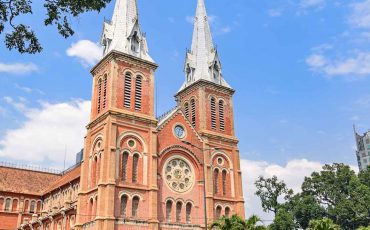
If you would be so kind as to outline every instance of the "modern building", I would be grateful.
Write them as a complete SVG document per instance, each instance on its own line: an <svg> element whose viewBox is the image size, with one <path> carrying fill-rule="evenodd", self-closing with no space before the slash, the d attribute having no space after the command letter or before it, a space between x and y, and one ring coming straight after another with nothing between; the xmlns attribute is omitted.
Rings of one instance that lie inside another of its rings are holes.
<svg viewBox="0 0 370 230"><path fill-rule="evenodd" d="M356 153L358 163L360 171L365 170L366 170L369 165L370 167L370 130L361 135L361 134L358 133L354 127L354 130L357 148Z"/></svg>
<svg viewBox="0 0 370 230"><path fill-rule="evenodd" d="M101 42L104 47L104 56L92 70L93 84L91 115L87 130L81 163L63 173L46 173L8 167L0 167L0 175L7 175L0 178L0 229L41 229L45 230L94 229L122 230L131 229L183 229L187 230L204 229L206 225L223 215L237 214L244 217L244 204L238 140L235 135L233 113L233 99L234 89L226 82L222 73L222 67L217 50L213 43L204 0L198 0L191 50L187 52L184 66L185 80L175 97L177 106L159 118L154 116L155 72L158 66L150 56L145 36L140 27L136 0L116 0L112 21L104 23Z"/></svg>

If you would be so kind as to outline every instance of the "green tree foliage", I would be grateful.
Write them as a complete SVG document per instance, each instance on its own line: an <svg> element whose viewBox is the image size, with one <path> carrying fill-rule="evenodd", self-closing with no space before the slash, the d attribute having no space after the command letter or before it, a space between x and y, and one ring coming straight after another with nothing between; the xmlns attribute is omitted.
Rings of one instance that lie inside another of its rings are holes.
<svg viewBox="0 0 370 230"><path fill-rule="evenodd" d="M27 23L18 23L18 21L24 18L23 16L33 14L32 7L33 0L0 0L0 34L3 34L5 30L10 31L5 34L5 41L6 47L10 50L15 49L22 53L28 53L32 54L42 52L42 47L34 31ZM69 20L70 17L78 17L80 14L91 11L99 11L107 5L111 0L41 0L45 3L43 5L47 12L44 22L44 26L55 25L59 33L65 38L71 37L74 33Z"/></svg>
<svg viewBox="0 0 370 230"><path fill-rule="evenodd" d="M234 216L228 217L224 216L212 223L210 229L225 230L246 230L247 228L247 224L245 220L236 215L232 215Z"/></svg>
<svg viewBox="0 0 370 230"><path fill-rule="evenodd" d="M251 217L246 220L247 230L266 230L266 228L263 224L262 220L256 215L252 215Z"/></svg>
<svg viewBox="0 0 370 230"><path fill-rule="evenodd" d="M354 229L361 226L367 226L370 222L370 188L360 182L354 171L351 170L350 167L343 164L334 164L332 165L324 165L322 172L314 172L311 176L306 178L302 186L303 194L314 197L317 202L320 206L325 208L326 216L331 219L337 224L338 224L344 229Z"/></svg>
<svg viewBox="0 0 370 230"><path fill-rule="evenodd" d="M313 220L310 222L308 230L341 230L340 226L336 225L332 220L327 218L324 218L320 220Z"/></svg>
<svg viewBox="0 0 370 230"><path fill-rule="evenodd" d="M360 175L358 176L362 184L363 184L370 188L370 165L369 167L368 165L367 170L362 171L358 174Z"/></svg>
<svg viewBox="0 0 370 230"><path fill-rule="evenodd" d="M368 227L361 227L356 230L370 230L370 226Z"/></svg>
<svg viewBox="0 0 370 230"><path fill-rule="evenodd" d="M313 196L309 195L305 195L300 193L294 196L290 199L290 201L285 204L286 209L290 211L294 217L297 223L300 228L305 229L309 226L310 221L314 219L320 219L324 217L325 217L326 213L324 208L317 202Z"/></svg>
<svg viewBox="0 0 370 230"><path fill-rule="evenodd" d="M281 205L279 202L279 198L284 197L285 200L288 200L293 194L293 190L287 188L286 184L282 181L279 181L277 177L275 175L274 177L265 179L265 178L261 176L258 179L255 183L257 190L256 195L261 198L262 207L265 212L269 212L270 211L274 213L276 215Z"/></svg>
<svg viewBox="0 0 370 230"><path fill-rule="evenodd" d="M297 229L297 226L294 220L294 218L292 214L283 208L280 208L275 217L273 222L268 228L268 229L273 230L293 230Z"/></svg>

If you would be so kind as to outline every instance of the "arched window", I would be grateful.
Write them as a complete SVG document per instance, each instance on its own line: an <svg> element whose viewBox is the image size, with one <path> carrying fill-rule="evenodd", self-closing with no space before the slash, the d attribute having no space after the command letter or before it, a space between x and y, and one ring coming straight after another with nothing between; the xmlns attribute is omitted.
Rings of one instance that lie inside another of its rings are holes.
<svg viewBox="0 0 370 230"><path fill-rule="evenodd" d="M214 130L216 130L216 101L214 97L212 97L210 102L211 110L211 128Z"/></svg>
<svg viewBox="0 0 370 230"><path fill-rule="evenodd" d="M101 111L101 102L102 86L102 79L99 79L98 84L98 93L97 108L97 112L100 113Z"/></svg>
<svg viewBox="0 0 370 230"><path fill-rule="evenodd" d="M135 196L132 201L132 217L137 217L139 202L140 201L139 197Z"/></svg>
<svg viewBox="0 0 370 230"><path fill-rule="evenodd" d="M9 198L8 197L5 201L5 210L4 211L6 212L10 212L11 210L11 199Z"/></svg>
<svg viewBox="0 0 370 230"><path fill-rule="evenodd" d="M217 206L215 214L215 219L217 220L221 217L222 207L221 206Z"/></svg>
<svg viewBox="0 0 370 230"><path fill-rule="evenodd" d="M12 205L12 212L18 212L18 199L14 199Z"/></svg>
<svg viewBox="0 0 370 230"><path fill-rule="evenodd" d="M227 172L228 171L224 170L222 172L222 181L223 195L226 195L226 184Z"/></svg>
<svg viewBox="0 0 370 230"><path fill-rule="evenodd" d="M122 158L122 180L125 182L127 179L127 166L129 154L128 152L124 152Z"/></svg>
<svg viewBox="0 0 370 230"><path fill-rule="evenodd" d="M185 115L187 119L191 119L189 117L189 104L186 102L184 105Z"/></svg>
<svg viewBox="0 0 370 230"><path fill-rule="evenodd" d="M142 78L141 76L137 76L136 78L135 87L135 110L140 111L142 106Z"/></svg>
<svg viewBox="0 0 370 230"><path fill-rule="evenodd" d="M133 183L137 183L138 181L138 167L139 155L137 154L136 153L133 157L133 161L132 176L132 181Z"/></svg>
<svg viewBox="0 0 370 230"><path fill-rule="evenodd" d="M218 189L219 191L218 185L218 181L219 171L220 170L216 169L214 171L214 178L213 176L214 182L213 180L214 184L214 194L218 194Z"/></svg>
<svg viewBox="0 0 370 230"><path fill-rule="evenodd" d="M124 107L129 108L131 107L131 81L132 79L131 74L127 73L126 73L125 77L124 86Z"/></svg>
<svg viewBox="0 0 370 230"><path fill-rule="evenodd" d="M95 166L96 164L95 169L95 185L97 185L99 180L99 169L100 169L99 165L99 161L98 157L95 157Z"/></svg>
<svg viewBox="0 0 370 230"><path fill-rule="evenodd" d="M89 201L88 210L88 216L89 220L92 220L93 219L92 214L93 216L93 199L92 197Z"/></svg>
<svg viewBox="0 0 370 230"><path fill-rule="evenodd" d="M136 30L133 34L133 35L131 39L131 50L134 52L139 52L139 47L140 43L139 40L138 33Z"/></svg>
<svg viewBox="0 0 370 230"><path fill-rule="evenodd" d="M193 126L196 127L196 110L195 99L192 99L191 102L191 106L192 114L191 121Z"/></svg>
<svg viewBox="0 0 370 230"><path fill-rule="evenodd" d="M107 75L105 75L104 78L103 93L103 104L102 108L104 109L106 108L107 100Z"/></svg>
<svg viewBox="0 0 370 230"><path fill-rule="evenodd" d="M230 217L230 209L231 208L227 207L225 209L225 215L226 217Z"/></svg>
<svg viewBox="0 0 370 230"><path fill-rule="evenodd" d="M219 118L220 126L220 130L223 131L225 130L224 109L224 102L221 100L219 103Z"/></svg>
<svg viewBox="0 0 370 230"><path fill-rule="evenodd" d="M30 208L30 213L35 213L36 206L36 202L35 201L31 201Z"/></svg>
<svg viewBox="0 0 370 230"><path fill-rule="evenodd" d="M166 221L169 222L171 221L172 205L172 201L170 200L169 199L166 203Z"/></svg>
<svg viewBox="0 0 370 230"><path fill-rule="evenodd" d="M126 212L127 208L128 197L127 195L123 195L121 198L121 214L122 216L126 216Z"/></svg>
<svg viewBox="0 0 370 230"><path fill-rule="evenodd" d="M181 222L181 218L182 204L181 202L177 202L176 207L176 221L177 223Z"/></svg>
<svg viewBox="0 0 370 230"><path fill-rule="evenodd" d="M189 223L187 224L191 223L191 219L192 205L191 203L187 203L186 208L186 223Z"/></svg>

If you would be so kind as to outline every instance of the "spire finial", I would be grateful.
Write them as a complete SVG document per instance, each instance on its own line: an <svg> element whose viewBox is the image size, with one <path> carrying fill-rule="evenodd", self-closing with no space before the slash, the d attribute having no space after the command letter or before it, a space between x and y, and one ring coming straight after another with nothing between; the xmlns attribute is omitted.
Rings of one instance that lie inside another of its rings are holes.
<svg viewBox="0 0 370 230"><path fill-rule="evenodd" d="M198 0L196 12L194 19L194 26L191 50L186 54L186 58L184 70L186 75L186 79L185 82L181 88L180 91L196 82L200 80L204 80L212 82L226 87L231 88L222 77L222 72L221 63L218 56L217 51L214 46L210 28L209 20L206 9L204 0Z"/></svg>
<svg viewBox="0 0 370 230"><path fill-rule="evenodd" d="M132 55L143 59L149 61L154 62L151 58L148 53L147 45L145 35L141 30L139 22L137 3L137 0L116 0L113 16L111 22L104 22L103 35L102 33L101 44L105 46L104 53L105 56L113 50Z"/></svg>

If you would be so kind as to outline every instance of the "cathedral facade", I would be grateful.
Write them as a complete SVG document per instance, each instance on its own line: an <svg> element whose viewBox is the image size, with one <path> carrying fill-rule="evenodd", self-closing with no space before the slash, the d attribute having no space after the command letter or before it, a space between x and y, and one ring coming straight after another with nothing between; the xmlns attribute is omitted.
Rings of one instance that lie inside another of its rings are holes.
<svg viewBox="0 0 370 230"><path fill-rule="evenodd" d="M104 22L101 43L104 47L104 56L91 71L93 78L91 115L86 134L82 162L62 174L51 174L0 167L0 173L7 171L10 178L23 173L23 177L13 178L20 186L12 186L10 181L0 182L0 229L30 229L55 230L84 229L203 229L213 221L224 215L229 216L236 213L244 218L244 205L239 153L234 128L232 97L235 91L225 80L222 73L222 66L216 49L213 43L204 0L198 0L191 50L187 52L184 66L185 80L175 96L177 106L157 119L154 114L155 106L155 71L158 66L149 55L146 38L140 27L136 0L116 0L112 21ZM44 184L36 190L17 181L25 180L36 173Z"/></svg>

